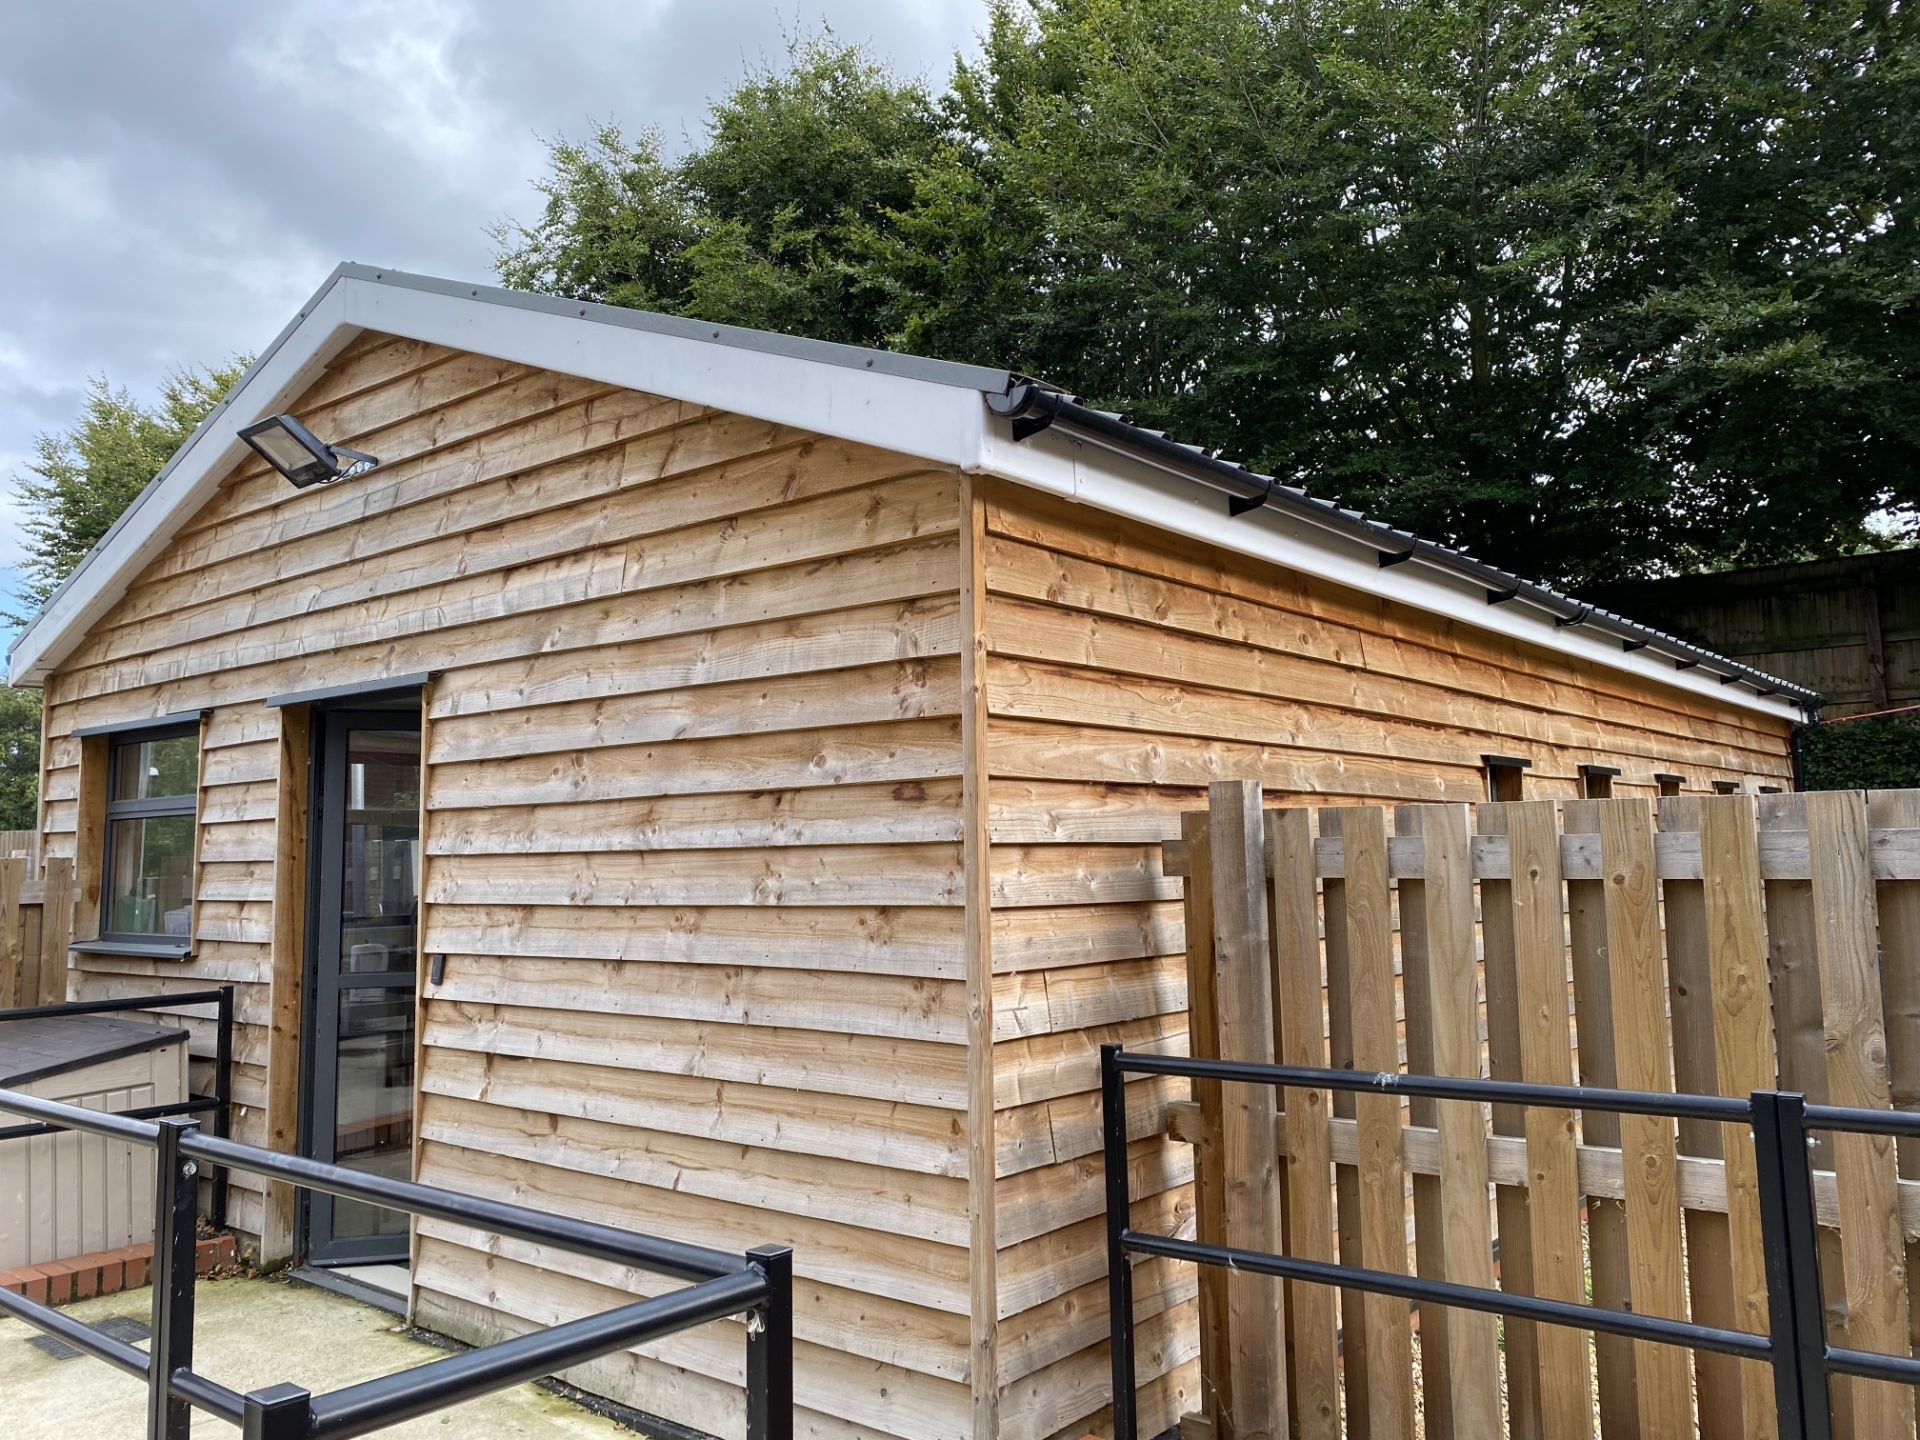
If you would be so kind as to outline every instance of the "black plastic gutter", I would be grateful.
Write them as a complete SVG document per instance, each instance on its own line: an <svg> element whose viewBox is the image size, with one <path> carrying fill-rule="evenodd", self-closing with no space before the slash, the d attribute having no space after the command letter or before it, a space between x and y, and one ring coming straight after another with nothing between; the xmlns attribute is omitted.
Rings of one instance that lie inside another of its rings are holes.
<svg viewBox="0 0 1920 1440"><path fill-rule="evenodd" d="M1489 605L1519 600L1547 613L1560 628L1584 627L1618 638L1626 650L1650 649L1672 660L1678 670L1698 667L1712 671L1725 683L1746 683L1762 696L1778 695L1795 702L1813 719L1823 701L1821 694L1519 577L1446 546L1428 541L1226 460L1198 446L1184 444L1130 422L1121 415L1081 405L1073 396L1037 381L1019 380L1004 393L985 396L991 411L1012 421L1013 439L1021 442L1057 423L1126 452L1137 454L1219 489L1229 497L1229 513L1237 515L1268 506L1326 528L1375 550L1383 567L1413 559L1484 587Z"/></svg>

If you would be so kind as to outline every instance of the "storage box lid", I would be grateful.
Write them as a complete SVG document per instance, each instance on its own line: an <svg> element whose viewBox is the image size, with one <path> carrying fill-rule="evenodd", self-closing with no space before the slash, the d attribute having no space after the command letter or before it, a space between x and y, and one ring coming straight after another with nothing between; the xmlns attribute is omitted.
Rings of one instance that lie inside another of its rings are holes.
<svg viewBox="0 0 1920 1440"><path fill-rule="evenodd" d="M186 1042L185 1030L94 1015L0 1020L0 1087L15 1086L111 1059Z"/></svg>

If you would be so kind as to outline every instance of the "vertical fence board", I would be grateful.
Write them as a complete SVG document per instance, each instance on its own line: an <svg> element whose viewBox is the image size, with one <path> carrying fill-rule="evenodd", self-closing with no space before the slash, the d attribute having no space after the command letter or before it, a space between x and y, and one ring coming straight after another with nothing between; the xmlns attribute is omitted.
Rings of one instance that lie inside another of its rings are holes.
<svg viewBox="0 0 1920 1440"><path fill-rule="evenodd" d="M1869 862L1865 797L1860 791L1815 792L1806 799L1830 1095L1834 1104L1879 1109L1892 1108L1878 963L1875 898ZM1908 1305L1904 1239L1898 1214L1897 1163L1891 1136L1839 1134L1831 1141L1840 1202L1849 1343L1857 1348L1908 1353ZM1853 1379L1855 1425L1863 1435L1911 1436L1915 1420L1911 1388Z"/></svg>
<svg viewBox="0 0 1920 1440"><path fill-rule="evenodd" d="M1601 879L1566 880L1568 930L1572 954L1579 1077L1583 1084L1608 1088L1617 1084L1613 982L1609 967L1607 886ZM1633 1308L1628 1258L1626 1204L1622 1198L1585 1194L1592 1303L1616 1311ZM1637 1396L1635 1346L1626 1336L1595 1334L1599 1431L1605 1440L1637 1440L1641 1433ZM1580 1117L1581 1138L1590 1145L1619 1146L1621 1138L1621 1116L1591 1110ZM1566 833L1592 836L1600 833L1602 800L1565 801L1563 815Z"/></svg>
<svg viewBox="0 0 1920 1440"><path fill-rule="evenodd" d="M1188 851L1188 875L1184 890L1184 917L1187 942L1190 1053L1200 1058L1220 1058L1219 1019L1215 990L1211 871L1208 815L1192 811L1181 818ZM1226 1274L1216 1267L1199 1267L1198 1308L1203 1379L1200 1416L1211 1422L1221 1440L1232 1440L1226 1418L1232 1414L1232 1366L1226 1342ZM1192 1088L1202 1122L1195 1152L1197 1237L1208 1243L1225 1244L1224 1188L1220 1143L1222 1085L1216 1081L1196 1080Z"/></svg>
<svg viewBox="0 0 1920 1440"><path fill-rule="evenodd" d="M1401 807L1396 828L1422 837L1426 879L1401 891L1402 933L1413 933L1409 920L1415 911L1433 1073L1467 1077L1482 1075L1473 895L1467 811L1460 805ZM1420 1214L1417 1235L1421 1273L1487 1289L1495 1285L1486 1147L1487 1109L1476 1102L1435 1103L1432 1120L1439 1137L1439 1175L1433 1190L1437 1224ZM1438 1408L1459 1440L1501 1433L1498 1322L1492 1315L1461 1311L1447 1313L1445 1388L1436 1385L1436 1357L1427 1347L1428 1328L1436 1311L1422 1309L1423 1380L1429 1436ZM1408 961L1405 980L1410 1014L1414 995L1413 967Z"/></svg>
<svg viewBox="0 0 1920 1440"><path fill-rule="evenodd" d="M1687 1093L1719 1093L1709 966L1705 887L1701 880L1681 879L1662 883L1675 1087ZM1736 1321L1733 1285L1732 1233L1726 1212L1688 1210L1684 1223L1690 1315L1696 1322L1734 1329ZM1698 1352L1694 1358L1700 1440L1740 1440L1747 1435L1739 1360L1714 1352ZM1726 1151L1721 1125L1686 1118L1677 1124L1679 1154L1716 1162ZM1700 832L1701 797L1669 797L1658 802L1661 831L1678 834Z"/></svg>
<svg viewBox="0 0 1920 1440"><path fill-rule="evenodd" d="M1513 802L1509 807L1515 971L1522 1073L1526 1080L1551 1084L1572 1084L1573 1070L1567 1011L1569 985L1558 830L1552 801ZM1533 1273L1536 1295L1577 1302L1587 1298L1574 1114L1565 1110L1529 1105L1523 1120L1529 1171ZM1537 1334L1542 1419L1548 1434L1559 1440L1591 1435L1592 1422L1588 1344L1585 1335L1562 1326L1545 1326Z"/></svg>
<svg viewBox="0 0 1920 1440"><path fill-rule="evenodd" d="M1326 996L1330 1067L1353 1068L1348 922L1344 879L1327 878L1323 885ZM1370 1389L1366 1382L1368 1330L1364 1320L1364 1297L1360 1291L1340 1289L1341 1353L1348 1436L1371 1436L1373 1416ZM1343 1163L1335 1165L1338 1254L1342 1264L1363 1265L1361 1213L1358 1172L1353 1165ZM1319 811L1319 831L1324 838L1343 838L1344 810L1324 808ZM1354 1096L1342 1090L1333 1094L1332 1115L1347 1120L1355 1119Z"/></svg>
<svg viewBox="0 0 1920 1440"><path fill-rule="evenodd" d="M1480 886L1487 1016L1488 1067L1490 1079L1515 1080L1523 1079L1511 881L1489 879ZM1509 1433L1513 1440L1546 1440L1540 1408L1538 1328L1533 1322L1508 1319L1503 1325ZM1530 1212L1526 1187L1496 1186L1501 1288L1521 1293L1534 1293ZM1525 1111L1518 1106L1496 1104L1491 1107L1491 1129L1500 1136L1523 1136ZM1477 809L1479 833L1490 835L1508 834L1508 807L1489 803Z"/></svg>
<svg viewBox="0 0 1920 1440"><path fill-rule="evenodd" d="M1604 939L1612 1005L1611 1038L1617 1084L1633 1090L1670 1092L1673 1087L1665 999L1668 987L1660 949L1658 895L1651 807L1643 800L1598 801L1605 911ZM1685 1319L1687 1298L1675 1158L1676 1124L1665 1117L1630 1115L1618 1117L1620 1147L1633 1161L1623 1165L1627 1254L1632 1308L1638 1313ZM1652 1439L1692 1433L1692 1379L1686 1350L1639 1340L1635 1345L1635 1393L1639 1431ZM1582 1056L1593 1040L1582 1030Z"/></svg>
<svg viewBox="0 0 1920 1440"><path fill-rule="evenodd" d="M1725 1095L1742 1095L1773 1085L1775 1077L1762 893L1754 802L1750 796L1725 796L1702 802L1700 824L1708 967L1719 1090ZM1756 1160L1750 1131L1744 1126L1727 1126L1722 1133L1737 1326L1764 1334L1768 1320L1764 1250L1758 1204ZM1771 1373L1766 1366L1749 1362L1739 1367L1748 1434L1771 1437L1776 1430Z"/></svg>
<svg viewBox="0 0 1920 1440"><path fill-rule="evenodd" d="M1920 881L1896 880L1876 884L1876 904L1879 924L1880 974L1887 1035L1888 1064L1893 1108L1909 1111L1920 1109ZM1868 792L1868 823L1873 829L1920 828L1920 792L1903 790ZM1909 1240L1906 1245L1910 1344L1920 1352L1920 1285L1914 1282L1920 1267L1920 1242ZM1899 1173L1903 1179L1920 1179L1920 1141L1902 1139L1896 1144Z"/></svg>
<svg viewBox="0 0 1920 1440"><path fill-rule="evenodd" d="M1436 1073L1424 879L1403 878L1397 887L1406 1065L1407 1073ZM1451 1398L1453 1312L1445 1306L1419 1306L1420 1382L1424 1440L1455 1440L1454 1411ZM1444 1199L1439 1175L1415 1172L1410 1178L1413 1195L1415 1270L1422 1277L1445 1279ZM1406 1114L1411 1125L1437 1129L1438 1107L1431 1098L1409 1097ZM1394 813L1394 833L1399 836L1419 836L1419 817L1413 806L1402 806Z"/></svg>
<svg viewBox="0 0 1920 1440"><path fill-rule="evenodd" d="M1209 789L1209 862L1213 899L1215 997L1222 1059L1269 1063L1273 1060L1274 1019L1267 920L1265 840L1260 787L1250 782L1215 782ZM1285 1346L1282 1287L1267 1277L1228 1270L1226 1318L1234 1388L1230 1427L1235 1440L1285 1440L1289 1430L1282 1364ZM1281 1235L1275 1095L1263 1086L1222 1086L1220 1135L1227 1244L1257 1251L1277 1251Z"/></svg>
<svg viewBox="0 0 1920 1440"><path fill-rule="evenodd" d="M1783 1089L1802 1093L1810 1103L1827 1103L1829 1094L1816 937L1816 923L1810 879L1764 880L1770 989L1774 1018L1776 1083ZM1827 1337L1842 1344L1846 1334L1846 1290L1839 1231L1823 1227L1818 1237ZM1804 794L1783 794L1758 798L1758 830L1773 835L1807 832ZM1830 1388L1835 1435L1852 1435L1852 1387L1841 1383ZM1809 1159L1817 1168L1833 1168L1828 1137L1815 1133Z"/></svg>
<svg viewBox="0 0 1920 1440"><path fill-rule="evenodd" d="M1304 807L1269 812L1265 817L1271 858L1274 974L1279 1056L1282 1063L1318 1068L1327 1065L1313 815ZM1286 1216L1292 1254L1324 1262L1335 1259L1328 1091L1289 1089L1282 1093L1287 1123ZM1289 1286L1289 1333L1294 1364L1294 1416L1301 1440L1337 1440L1340 1430L1336 1295L1330 1287L1302 1284Z"/></svg>
<svg viewBox="0 0 1920 1440"><path fill-rule="evenodd" d="M1378 806L1352 808L1343 818L1350 1021L1355 1068L1399 1073L1399 1041L1395 1010L1392 915L1384 812ZM1402 1275L1407 1270L1406 1191L1402 1160L1401 1099L1396 1093L1356 1095L1362 1265ZM1372 1437L1412 1436L1410 1312L1404 1299L1372 1293L1363 1301Z"/></svg>
<svg viewBox="0 0 1920 1440"><path fill-rule="evenodd" d="M28 863L24 858L0 858L0 1007L33 1002L22 988L23 971L22 898Z"/></svg>
<svg viewBox="0 0 1920 1440"><path fill-rule="evenodd" d="M36 1003L58 1003L67 999L67 975L72 929L73 862L65 857L46 860L41 910L39 986Z"/></svg>

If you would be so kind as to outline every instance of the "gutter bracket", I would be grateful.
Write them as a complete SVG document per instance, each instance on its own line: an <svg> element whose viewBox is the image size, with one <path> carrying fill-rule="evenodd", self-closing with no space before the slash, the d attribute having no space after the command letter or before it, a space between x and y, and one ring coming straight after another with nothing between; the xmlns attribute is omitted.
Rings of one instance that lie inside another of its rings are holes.
<svg viewBox="0 0 1920 1440"><path fill-rule="evenodd" d="M1269 478L1263 491L1258 494L1250 496L1239 496L1229 495L1227 502L1227 512L1230 517L1238 517L1264 507L1276 488L1274 480Z"/></svg>
<svg viewBox="0 0 1920 1440"><path fill-rule="evenodd" d="M1563 617L1555 617L1554 622L1556 628L1566 628L1584 625L1591 617L1593 613L1593 605L1583 603L1574 615Z"/></svg>
<svg viewBox="0 0 1920 1440"><path fill-rule="evenodd" d="M1048 410L1036 415L1020 415L1011 421L1011 434L1014 442L1022 442L1050 428L1056 416L1053 411Z"/></svg>
<svg viewBox="0 0 1920 1440"><path fill-rule="evenodd" d="M1509 589L1499 590L1490 589L1486 591L1486 599L1489 606L1508 602L1517 598L1520 593L1520 586L1515 586Z"/></svg>
<svg viewBox="0 0 1920 1440"><path fill-rule="evenodd" d="M1387 552L1383 551L1378 553L1378 564L1380 568L1388 568L1405 562L1413 558L1417 552L1415 548L1411 547L1403 552Z"/></svg>

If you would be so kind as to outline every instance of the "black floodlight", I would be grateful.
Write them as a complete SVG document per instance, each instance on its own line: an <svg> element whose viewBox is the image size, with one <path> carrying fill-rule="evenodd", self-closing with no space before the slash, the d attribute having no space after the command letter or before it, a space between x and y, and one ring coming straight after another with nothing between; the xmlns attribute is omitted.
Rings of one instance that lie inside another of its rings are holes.
<svg viewBox="0 0 1920 1440"><path fill-rule="evenodd" d="M375 457L343 446L332 446L318 439L294 417L280 414L239 430L239 438L298 488L331 483L367 472L379 463Z"/></svg>

